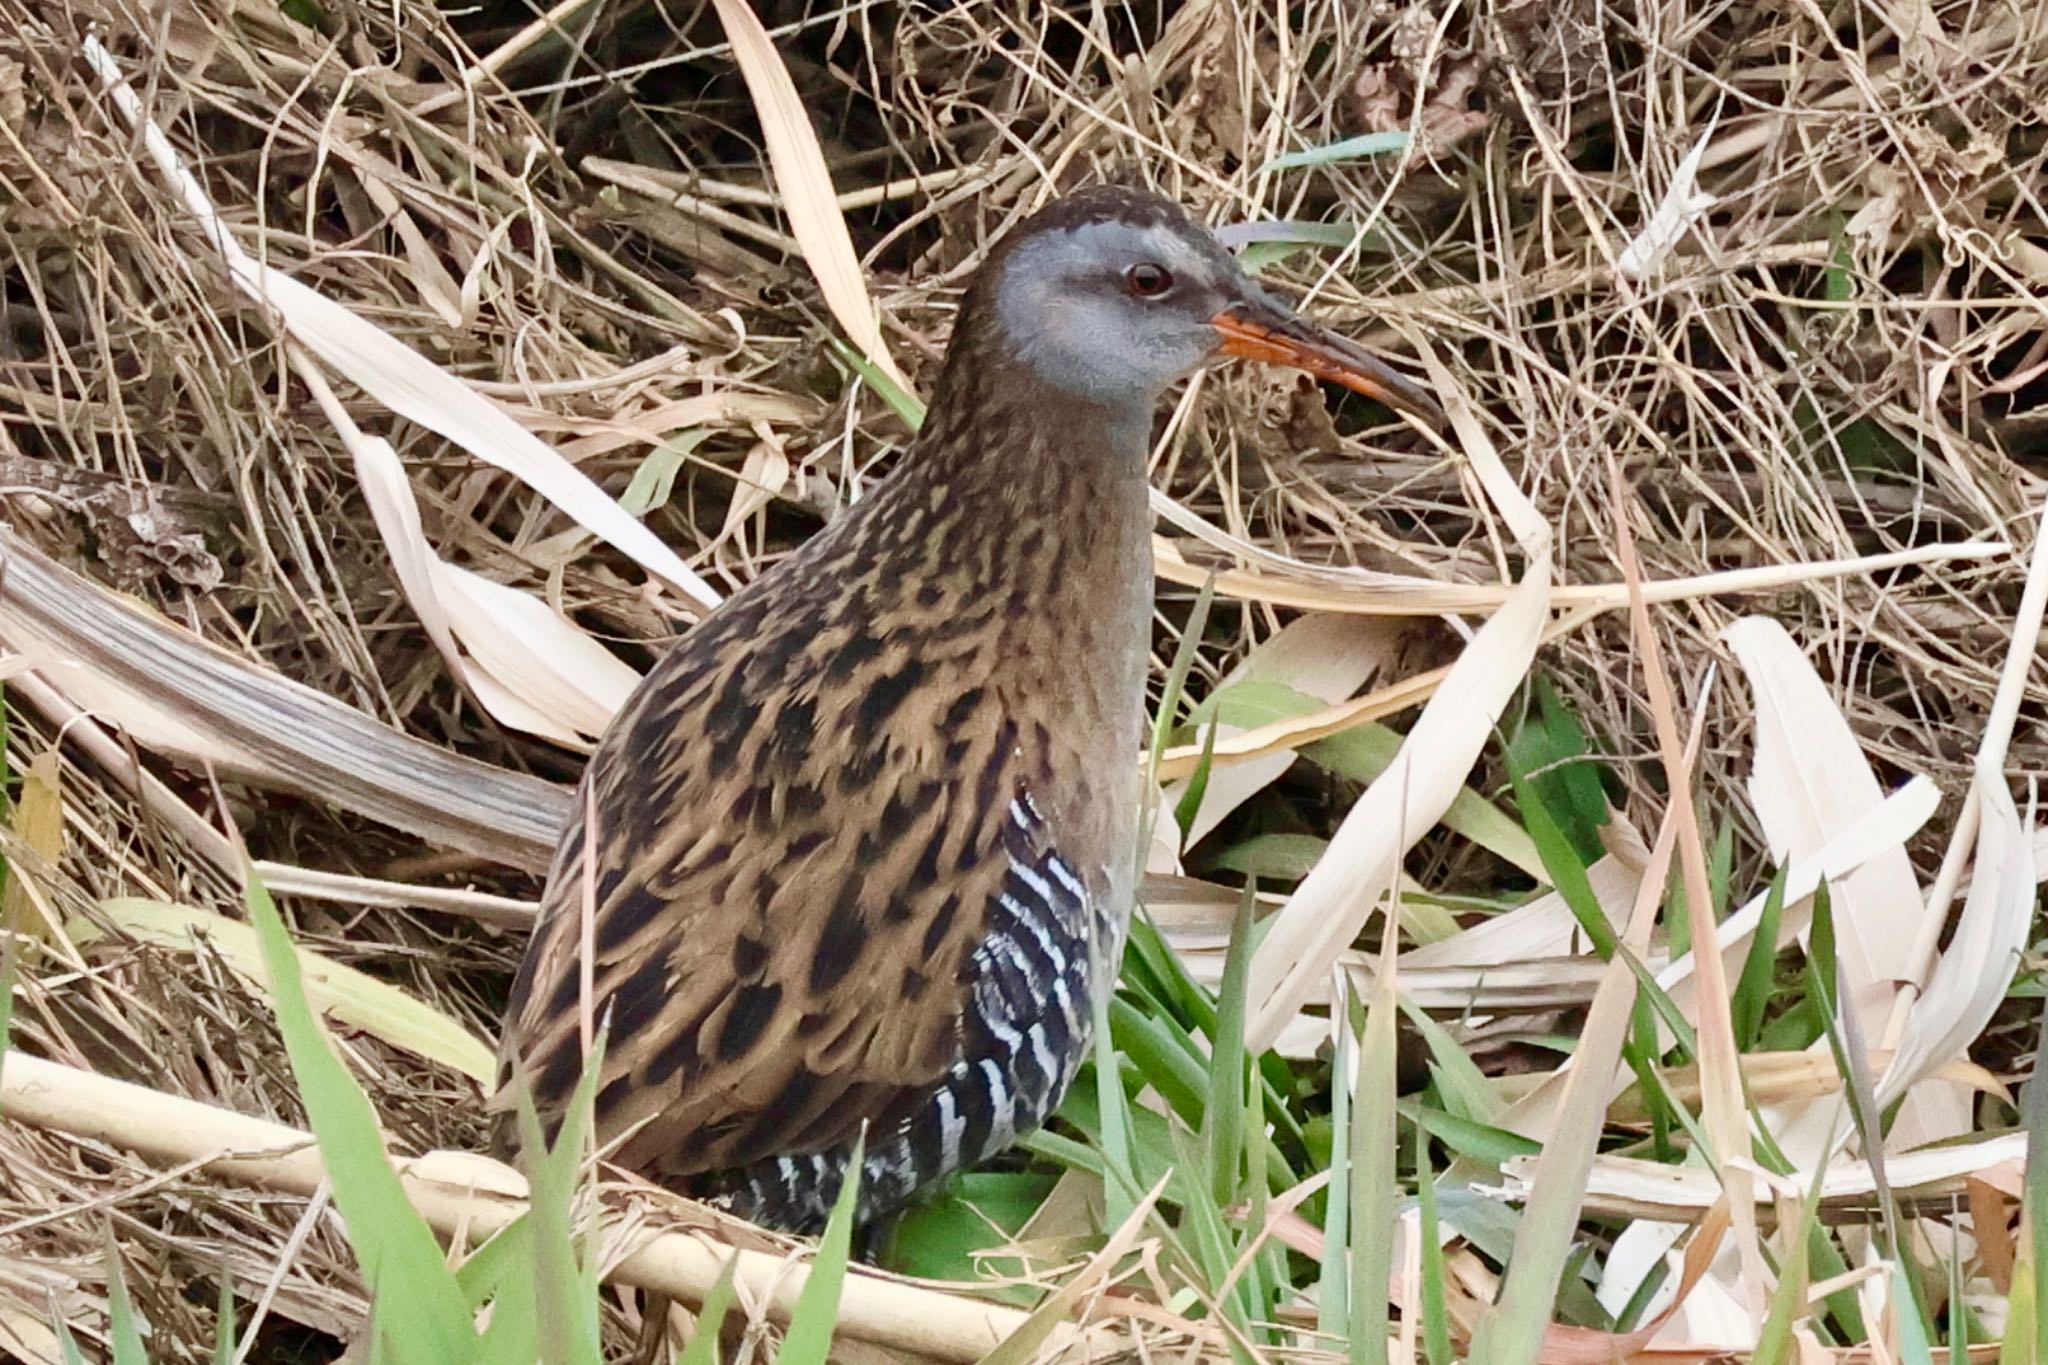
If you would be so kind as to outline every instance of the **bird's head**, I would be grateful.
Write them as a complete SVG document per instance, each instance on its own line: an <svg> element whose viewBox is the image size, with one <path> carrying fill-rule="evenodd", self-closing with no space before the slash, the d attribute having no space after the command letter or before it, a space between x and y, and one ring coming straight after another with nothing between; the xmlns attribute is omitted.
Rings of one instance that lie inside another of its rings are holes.
<svg viewBox="0 0 2048 1365"><path fill-rule="evenodd" d="M1069 194L1042 209L1000 244L983 271L977 323L995 333L1006 363L1023 366L1046 388L1090 403L1149 409L1172 384L1222 357L1242 357L1306 370L1437 424L1442 412L1425 391L1353 342L1299 316L1252 281L1218 240L1171 201L1145 191L1101 185Z"/></svg>

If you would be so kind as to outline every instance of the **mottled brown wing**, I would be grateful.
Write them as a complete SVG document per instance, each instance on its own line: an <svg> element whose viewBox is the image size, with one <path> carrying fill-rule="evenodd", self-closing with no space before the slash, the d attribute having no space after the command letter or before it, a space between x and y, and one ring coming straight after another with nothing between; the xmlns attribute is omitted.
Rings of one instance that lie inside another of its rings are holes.
<svg viewBox="0 0 2048 1365"><path fill-rule="evenodd" d="M896 1099L936 1082L957 1052L972 946L1005 869L998 848L1002 813L1032 760L988 689L987 639L873 638L858 600L809 620L771 621L735 602L684 640L635 695L594 756L547 887L535 940L516 984L500 1061L523 1066L544 1115L560 1112L581 1073L579 952L588 902L593 1006L611 1019L597 1106L601 1142L635 1129L616 1158L631 1169L678 1175L738 1168L763 1158L836 1147ZM586 878L582 857L594 848L596 872Z"/></svg>

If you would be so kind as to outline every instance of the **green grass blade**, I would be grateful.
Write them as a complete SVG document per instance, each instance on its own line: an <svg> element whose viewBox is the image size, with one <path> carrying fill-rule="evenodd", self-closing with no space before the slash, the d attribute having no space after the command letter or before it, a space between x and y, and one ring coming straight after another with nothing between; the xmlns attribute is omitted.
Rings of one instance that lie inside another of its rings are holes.
<svg viewBox="0 0 2048 1365"><path fill-rule="evenodd" d="M1862 1142L1884 1226L1884 1239L1888 1253L1897 1260L1911 1255L1902 1235L1902 1223L1886 1170L1883 1126L1877 1107L1865 1050L1855 1027L1854 1010L1843 1008L1843 977L1837 952L1831 901L1826 882L1816 889L1808 940L1807 967L1810 993L1820 1004L1827 1040L1849 1103L1849 1113Z"/></svg>
<svg viewBox="0 0 2048 1365"><path fill-rule="evenodd" d="M477 1343L464 1295L428 1225L410 1204L390 1160L371 1104L334 1050L307 1004L297 952L267 890L247 868L246 906L258 937L279 1029L351 1243L376 1296L372 1306L374 1330L401 1365L450 1365L472 1359Z"/></svg>
<svg viewBox="0 0 2048 1365"><path fill-rule="evenodd" d="M1401 1116L1418 1125L1460 1157L1497 1166L1513 1159L1540 1155L1541 1144L1509 1130L1477 1122L1404 1100L1398 1108Z"/></svg>
<svg viewBox="0 0 2048 1365"><path fill-rule="evenodd" d="M1213 768L1214 750L1218 726L1211 724L1202 728L1202 754L1175 809L1177 825L1183 831L1190 830L1202 804Z"/></svg>
<svg viewBox="0 0 2048 1365"><path fill-rule="evenodd" d="M482 1363L539 1361L541 1357L539 1309L533 1289L535 1251L532 1218L523 1215L467 1258L457 1274L471 1303L478 1308L487 1301L493 1306L476 1357Z"/></svg>
<svg viewBox="0 0 2048 1365"><path fill-rule="evenodd" d="M915 431L921 428L927 411L926 405L916 395L904 390L856 349L834 334L827 339L836 356L859 376L867 385L875 390L906 425Z"/></svg>
<svg viewBox="0 0 2048 1365"><path fill-rule="evenodd" d="M1234 1201L1238 1194L1240 1165L1244 1153L1247 1063L1245 1048L1246 991L1251 953L1251 927L1255 893L1248 888L1238 907L1220 991L1217 1036L1211 1053L1208 1100L1203 1128L1207 1152L1211 1195L1220 1206Z"/></svg>
<svg viewBox="0 0 2048 1365"><path fill-rule="evenodd" d="M2022 1205L2025 1216L2026 1235L2022 1253L2029 1262L2028 1293L2032 1315L2031 1359L2037 1365L2048 1365L2048 1161L2038 1158L2027 1160L2022 1179ZM2048 1153L2048 996L2044 996L2031 1077L2022 1096L2022 1122L2027 1133L2029 1153Z"/></svg>
<svg viewBox="0 0 2048 1365"><path fill-rule="evenodd" d="M849 1261L865 1140L856 1140L837 1199L793 1310L783 1346L776 1358L778 1365L826 1365Z"/></svg>
<svg viewBox="0 0 2048 1365"><path fill-rule="evenodd" d="M1350 1183L1350 1126L1352 1087L1344 1082L1356 1069L1356 1039L1363 1020L1346 1016L1337 1032L1330 1101L1331 1160L1324 1224L1324 1253L1318 1279L1318 1330L1326 1337L1341 1340L1349 1326ZM1336 1007L1355 1016L1355 998L1348 986Z"/></svg>
<svg viewBox="0 0 2048 1365"><path fill-rule="evenodd" d="M1739 1049L1748 1050L1755 1047L1760 1036L1775 982L1776 947L1789 866L1781 866L1774 877L1731 1002L1734 1032Z"/></svg>
<svg viewBox="0 0 2048 1365"><path fill-rule="evenodd" d="M1396 1128L1396 1021L1399 1011L1394 993L1382 983L1369 1005L1360 1044L1358 1074L1352 1109L1350 1156L1350 1216L1352 1235L1352 1270L1349 1291L1349 1339L1352 1361L1379 1365L1386 1357L1389 1322L1388 1284L1393 1266L1395 1215L1399 1187L1395 1173Z"/></svg>
<svg viewBox="0 0 2048 1365"><path fill-rule="evenodd" d="M1898 1359L1902 1365L1933 1365L1933 1331L1928 1313L1909 1267L1903 1261L1893 1260L1891 1264L1891 1292L1896 1309ZM1954 1353L1947 1353L1945 1359L1954 1360Z"/></svg>
<svg viewBox="0 0 2048 1365"><path fill-rule="evenodd" d="M1120 996L1109 1003L1109 1014L1114 1052L1165 1100L1170 1109L1192 1125L1199 1125L1208 1102L1209 1068L1189 1035L1178 1028L1175 1022L1156 1013L1150 1013Z"/></svg>
<svg viewBox="0 0 2048 1365"><path fill-rule="evenodd" d="M1421 1267L1420 1306L1422 1311L1425 1358L1429 1365L1453 1365L1444 1258L1441 1243L1434 1174L1431 1167L1428 1137L1418 1124L1412 1127L1414 1164L1420 1217L1420 1247Z"/></svg>
<svg viewBox="0 0 2048 1365"><path fill-rule="evenodd" d="M1430 1052L1430 1069L1439 1096L1456 1116L1473 1122L1491 1124L1501 1115L1506 1106L1476 1064L1443 1026L1425 1012L1402 1000L1400 1006L1403 1014L1422 1037Z"/></svg>
<svg viewBox="0 0 2048 1365"><path fill-rule="evenodd" d="M1134 1173L1137 1163L1131 1144L1131 1117L1110 1027L1109 992L1099 992L1092 1003L1093 1053L1099 1128L1098 1139L1104 1153L1106 1222L1112 1227L1122 1227L1136 1208L1142 1192ZM1156 791L1158 760L1165 749L1205 627L1215 591L1213 574L1199 592L1177 646L1154 720L1148 755L1146 792ZM1149 848L1157 812L1156 802L1147 800L1137 848Z"/></svg>
<svg viewBox="0 0 2048 1365"><path fill-rule="evenodd" d="M598 1278L594 1256L580 1246L574 1224L574 1203L602 1065L605 1036L601 1029L595 1038L551 1149L548 1145L529 1092L522 1087L518 1095L518 1116L529 1179L529 1221L532 1233L532 1275L529 1288L534 1307L536 1338L541 1360L550 1365L602 1365L603 1356L598 1311Z"/></svg>
<svg viewBox="0 0 2048 1365"><path fill-rule="evenodd" d="M1619 944L1617 933L1601 907L1588 875L1586 864L1539 786L1513 762L1511 753L1510 778L1525 829L1534 843L1552 885L1564 900L1600 958L1612 958Z"/></svg>
<svg viewBox="0 0 2048 1365"><path fill-rule="evenodd" d="M697 1326L688 1346L678 1360L676 1365L721 1365L720 1339L724 1323L735 1297L735 1280L738 1258L736 1254L727 1258L719 1277L705 1297L697 1316Z"/></svg>
<svg viewBox="0 0 2048 1365"><path fill-rule="evenodd" d="M67 1324L60 1316L52 1320L53 1333L57 1337L63 1365L87 1365L85 1358Z"/></svg>
<svg viewBox="0 0 2048 1365"><path fill-rule="evenodd" d="M112 1365L149 1365L149 1359L126 1283L116 1243L110 1226L107 1230L104 1255L107 1265L111 1356Z"/></svg>
<svg viewBox="0 0 2048 1365"><path fill-rule="evenodd" d="M1998 1365L2037 1365L2042 1359L2039 1353L2039 1327L2035 1301L2037 1279L2033 1272L2033 1251L2023 1243L2016 1260L2015 1273L2007 1302L2006 1332L1998 1354Z"/></svg>
<svg viewBox="0 0 2048 1365"><path fill-rule="evenodd" d="M1800 1224L1797 1235L1787 1238L1785 1262L1778 1267L1778 1278L1753 1357L1753 1365L1794 1365L1802 1356L1792 1330L1807 1316L1807 1300L1811 1266L1803 1252L1818 1224L1826 1162L1817 1163L1815 1173L1802 1204Z"/></svg>
<svg viewBox="0 0 2048 1365"><path fill-rule="evenodd" d="M712 433L711 427L684 429L662 439L635 470L617 501L629 512L640 517L666 506L671 498L675 481L688 458Z"/></svg>
<svg viewBox="0 0 2048 1365"><path fill-rule="evenodd" d="M1139 1191L1135 1170L1137 1162L1131 1139L1132 1118L1111 1031L1109 992L1103 991L1092 1001L1093 1031L1092 1047L1097 1125L1094 1134L1102 1154L1106 1219L1109 1226L1118 1226L1134 1210Z"/></svg>
<svg viewBox="0 0 2048 1365"><path fill-rule="evenodd" d="M233 1365L236 1348L236 1298L233 1275L223 1267L216 1311L214 1365Z"/></svg>
<svg viewBox="0 0 2048 1365"><path fill-rule="evenodd" d="M1361 135L1333 143L1289 153L1271 159L1260 168L1257 174L1319 166L1341 161L1363 159L1406 150L1411 140L1409 132L1396 130Z"/></svg>

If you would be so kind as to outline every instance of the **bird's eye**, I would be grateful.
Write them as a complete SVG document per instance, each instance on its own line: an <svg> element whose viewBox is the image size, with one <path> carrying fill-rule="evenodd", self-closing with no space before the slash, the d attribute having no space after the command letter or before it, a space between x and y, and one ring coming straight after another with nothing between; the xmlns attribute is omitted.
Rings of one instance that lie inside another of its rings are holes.
<svg viewBox="0 0 2048 1365"><path fill-rule="evenodd" d="M1174 281L1172 274L1162 266L1151 263L1143 263L1130 267L1125 273L1125 281L1130 294L1142 298L1158 298L1172 288Z"/></svg>

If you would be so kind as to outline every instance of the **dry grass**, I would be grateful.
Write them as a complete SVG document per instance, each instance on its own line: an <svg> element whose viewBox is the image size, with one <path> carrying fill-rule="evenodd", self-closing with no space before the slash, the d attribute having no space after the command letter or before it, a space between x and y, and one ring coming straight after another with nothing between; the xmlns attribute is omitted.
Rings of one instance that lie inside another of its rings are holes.
<svg viewBox="0 0 2048 1365"><path fill-rule="evenodd" d="M1555 535L1561 583L1619 580L1603 454L1618 460L1637 497L1636 542L1647 579L1984 537L2014 542L2019 554L1663 610L1681 705L1734 613L1775 613L1818 663L1878 762L1963 789L2025 572L2048 414L2048 17L2034 5L1706 3L1611 7L1580 3L1042 6L983 0L955 7L762 8L816 122L892 350L915 382L929 383L958 287L986 244L1054 187L1113 172L1151 180L1220 223L1258 217L1371 225L1353 250L1298 253L1272 273L1312 293L1315 312L1397 352L1425 343L1450 368ZM830 354L823 306L767 190L756 121L709 7L590 7L528 45L523 7L489 4L455 14L333 0L319 30L247 0L0 2L0 502L11 525L63 561L238 652L439 747L556 782L574 777L576 755L497 725L460 692L399 594L345 449L287 369L274 333L233 289L78 61L79 38L95 24L246 247L471 380L616 494L675 427L662 405L710 394L687 423L701 435L649 525L718 587L745 582L878 473L906 431ZM165 1360L205 1354L218 1275L276 1289L266 1350L351 1321L364 1295L331 1217L56 1135L0 1124L0 1298L10 1321L92 1317L108 1219ZM1218 526L1299 559L1494 583L1516 550L1455 465L1405 431L1359 431L1315 389L1262 375L1210 379L1162 444L1154 483ZM25 1049L257 1115L302 1122L266 1010L205 956L103 947L72 961L61 944L23 980L15 1033ZM634 570L509 477L345 391L353 417L397 447L442 556L538 594L641 664L677 623ZM128 774L55 742L49 717L10 708L9 765L58 754L65 814L62 855L4 836L53 923L118 894L229 908L237 895L205 851L130 794ZM301 940L403 986L491 1037L520 937L445 915L297 901ZM227 811L262 859L529 896L531 879L319 803L233 786ZM1660 771L1620 618L1585 626L1548 649L1545 671L1615 751L1644 811L1658 808ZM413 1150L475 1143L475 1092L457 1078L360 1038L353 1053L397 1142ZM1628 279L1616 263L1699 138L1712 210L1651 277ZM1707 811L1740 813L1747 696L1717 689L1698 766ZM1463 841L1438 836L1407 862L1411 876L1447 893L1492 889L1501 867ZM1284 615L1224 602L1196 667L1198 696ZM1274 155L1390 127L1417 133L1411 153L1266 174ZM2014 777L2048 772L2038 681L2009 754ZM203 777L144 762L195 808L212 807ZM1162 663L1191 592L1163 592ZM1427 626L1413 666L1453 653L1456 635ZM1914 850L1930 874L1942 829ZM1745 829L1741 867L1767 861Z"/></svg>

